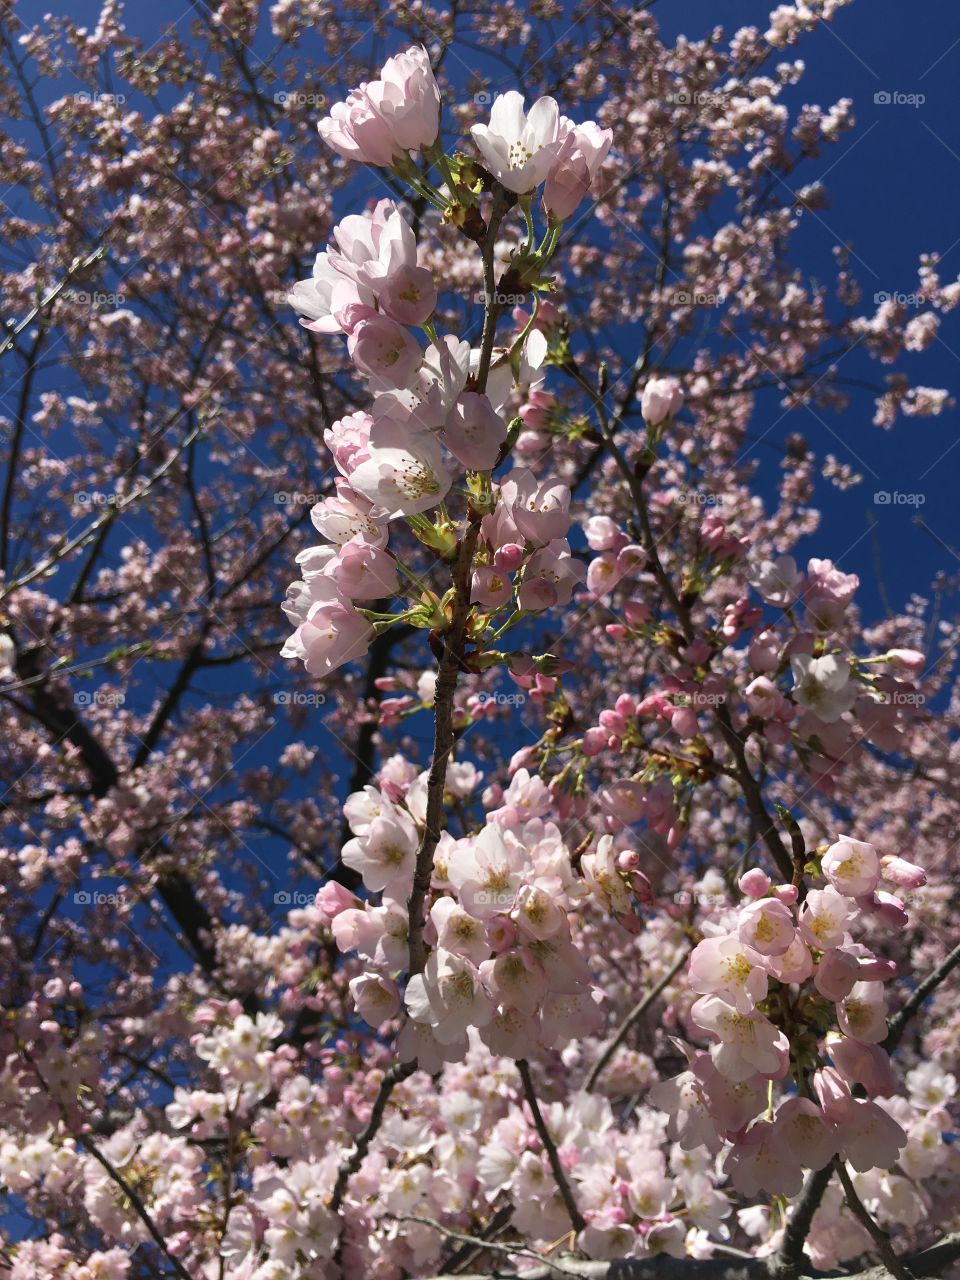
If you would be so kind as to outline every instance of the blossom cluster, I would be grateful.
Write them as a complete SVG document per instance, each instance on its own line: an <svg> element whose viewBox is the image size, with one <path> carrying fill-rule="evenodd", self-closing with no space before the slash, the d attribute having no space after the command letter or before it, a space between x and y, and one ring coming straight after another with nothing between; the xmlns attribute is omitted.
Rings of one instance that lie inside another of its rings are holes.
<svg viewBox="0 0 960 1280"><path fill-rule="evenodd" d="M487 474L504 460L509 448L506 408L516 382L536 397L547 342L532 316L506 348L478 348L453 333L439 337L433 324L439 292L403 208L384 199L371 211L346 217L335 227L330 247L317 255L312 277L295 285L288 298L311 332L345 335L350 360L373 396L372 404L331 424L323 433L336 467L335 492L312 509L313 523L328 542L297 555L303 578L289 589L284 609L296 629L282 652L303 661L309 674L319 677L363 655L375 633L374 614L357 603L388 600L399 593L398 562L387 546L389 521L405 517L420 539L435 550L450 551L451 526L428 526L422 516L444 502L458 473ZM553 245L557 228L589 192L613 136L591 122L580 127L561 115L553 98L541 98L526 115L521 95L511 91L494 101L489 126L474 126L473 134L488 169L505 191L528 199L542 183ZM395 168L398 176L411 179L411 153L421 152L438 163L448 179L448 195L429 189L448 215L460 197L477 206L475 193L452 180L450 162L438 149L440 94L424 49L413 47L385 64L379 79L361 87L319 124L320 136L344 157ZM563 537L569 494L561 485L544 488L522 469L499 488L500 510L484 524L494 551L473 577L476 600L491 607L512 598L509 573L525 566L516 607L531 612L567 602L577 574ZM550 258L529 244L520 257L534 282ZM424 625L436 625L437 617L427 609ZM484 485L469 487L479 502ZM528 418L538 406L535 400L526 405Z"/></svg>

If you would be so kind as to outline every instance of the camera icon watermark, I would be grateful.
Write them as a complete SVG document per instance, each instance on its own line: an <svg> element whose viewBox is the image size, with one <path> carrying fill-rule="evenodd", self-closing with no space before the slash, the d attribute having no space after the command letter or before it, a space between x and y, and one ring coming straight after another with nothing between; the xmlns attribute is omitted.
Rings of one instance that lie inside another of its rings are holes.
<svg viewBox="0 0 960 1280"><path fill-rule="evenodd" d="M909 493L896 491L876 491L873 496L874 505L910 506L919 507L926 503L926 495L922 493Z"/></svg>
<svg viewBox="0 0 960 1280"><path fill-rule="evenodd" d="M876 105L904 105L918 108L926 102L926 96L922 93L909 93L895 90L893 91L878 91L874 93L873 100Z"/></svg>
<svg viewBox="0 0 960 1280"><path fill-rule="evenodd" d="M714 692L696 691L692 693L678 693L674 695L672 701L674 706L699 708L720 706L727 702L727 694L723 692Z"/></svg>
<svg viewBox="0 0 960 1280"><path fill-rule="evenodd" d="M714 106L722 105L726 100L723 94L709 91L687 90L681 90L673 94L667 95L667 100L675 105Z"/></svg>
<svg viewBox="0 0 960 1280"><path fill-rule="evenodd" d="M476 106L487 106L491 104L492 100L492 93L488 90L482 90L473 95L473 100Z"/></svg>
<svg viewBox="0 0 960 1280"><path fill-rule="evenodd" d="M491 304L500 307L512 307L524 305L529 295L525 293L503 293L496 291L492 296L482 290L474 294L473 300L476 304L486 306Z"/></svg>
<svg viewBox="0 0 960 1280"><path fill-rule="evenodd" d="M62 296L65 301L73 302L79 305L90 306L97 308L124 305L128 295L121 291L114 292L96 291L91 292L73 289L68 289L63 292Z"/></svg>
<svg viewBox="0 0 960 1280"><path fill-rule="evenodd" d="M279 706L304 706L317 707L325 705L326 697L323 693L284 690L274 693L273 698L274 703Z"/></svg>
<svg viewBox="0 0 960 1280"><path fill-rule="evenodd" d="M80 491L74 497L78 505L85 506L121 506L125 500L123 496L115 494L105 494L97 492Z"/></svg>
<svg viewBox="0 0 960 1280"><path fill-rule="evenodd" d="M273 896L274 905L296 908L311 906L316 902L317 894L297 891L278 891Z"/></svg>

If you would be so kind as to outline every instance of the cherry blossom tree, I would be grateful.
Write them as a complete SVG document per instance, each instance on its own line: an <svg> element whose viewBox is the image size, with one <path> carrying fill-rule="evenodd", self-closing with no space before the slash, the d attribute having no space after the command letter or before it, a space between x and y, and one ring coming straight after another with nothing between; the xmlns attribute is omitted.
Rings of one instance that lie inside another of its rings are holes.
<svg viewBox="0 0 960 1280"><path fill-rule="evenodd" d="M861 477L791 434L770 493L756 474L757 406L843 415L854 382L871 387L878 428L943 413L950 393L911 380L911 356L932 343L960 296L930 253L919 262L920 315L889 299L866 308L845 249L829 285L807 278L794 251L798 224L827 197L803 172L853 125L850 101L792 112L783 100L805 73L794 48L845 0L779 6L766 25L665 42L651 5L585 7L558 39L550 5L476 11L299 0L196 2L190 29L144 44L107 0L93 29L8 2L1 13L4 176L0 691L4 766L0 1179L12 1205L0 1242L0 1274L12 1280L336 1280L340 1277L948 1277L959 1263L956 1073L960 1067L955 889L957 699L949 579L876 618L841 549L819 541L820 509ZM848 378L844 358L856 350L874 373ZM478 55L499 67L495 94L479 76Z"/></svg>

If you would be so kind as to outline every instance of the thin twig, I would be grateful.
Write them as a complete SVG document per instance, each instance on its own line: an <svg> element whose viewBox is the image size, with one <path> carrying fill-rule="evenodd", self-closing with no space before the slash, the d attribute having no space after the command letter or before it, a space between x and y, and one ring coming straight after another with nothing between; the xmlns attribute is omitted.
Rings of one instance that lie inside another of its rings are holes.
<svg viewBox="0 0 960 1280"><path fill-rule="evenodd" d="M657 984L643 996L624 1018L614 1035L606 1044L591 1070L583 1086L585 1091L590 1092L594 1089L600 1076L626 1038L632 1027L648 1010L664 991L686 962L689 956L689 951L685 949L676 962Z"/></svg>
<svg viewBox="0 0 960 1280"><path fill-rule="evenodd" d="M960 944L946 958L913 992L903 1007L889 1022L888 1033L882 1046L889 1054L898 1046L909 1022L929 995L933 993L960 963Z"/></svg>
<svg viewBox="0 0 960 1280"><path fill-rule="evenodd" d="M585 1229L586 1223L577 1205L560 1160L559 1154L541 1113L530 1073L528 1062L524 1059L519 1059L516 1064L520 1075L526 1100L530 1108L537 1131L545 1150L560 1194L574 1230L578 1233Z"/></svg>
<svg viewBox="0 0 960 1280"><path fill-rule="evenodd" d="M340 1165L329 1205L333 1212L338 1212L342 1205L350 1177L359 1169L381 1124L387 1103L395 1087L416 1071L416 1062L396 1063L385 1073L375 1100L369 1121L359 1136L351 1153Z"/></svg>
<svg viewBox="0 0 960 1280"><path fill-rule="evenodd" d="M507 1255L526 1257L540 1263L549 1265L553 1268L556 1275L576 1278L578 1273L566 1269L559 1264L552 1262L542 1254L518 1243L502 1244L454 1230L431 1218L414 1215L390 1215L384 1215L398 1222L411 1222L429 1226L451 1240L479 1248Z"/></svg>

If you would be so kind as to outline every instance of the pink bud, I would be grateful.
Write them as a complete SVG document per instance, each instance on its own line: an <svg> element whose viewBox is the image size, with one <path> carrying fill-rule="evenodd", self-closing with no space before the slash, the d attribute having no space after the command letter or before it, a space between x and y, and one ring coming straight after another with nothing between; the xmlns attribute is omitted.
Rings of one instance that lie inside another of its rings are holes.
<svg viewBox="0 0 960 1280"><path fill-rule="evenodd" d="M588 757L592 758L602 753L608 745L608 735L604 729L593 727L584 733L581 745L582 752Z"/></svg>
<svg viewBox="0 0 960 1280"><path fill-rule="evenodd" d="M524 557L524 548L522 544L514 543L508 543L498 549L494 556L494 564L496 568L504 572L513 572L520 566Z"/></svg>
<svg viewBox="0 0 960 1280"><path fill-rule="evenodd" d="M921 672L926 664L926 657L921 651L907 648L893 648L888 651L884 658L891 665L915 673Z"/></svg>
<svg viewBox="0 0 960 1280"><path fill-rule="evenodd" d="M599 719L599 724L608 731L622 737L627 732L627 724L623 717L618 712L607 709L600 712Z"/></svg>
<svg viewBox="0 0 960 1280"><path fill-rule="evenodd" d="M926 884L927 880L926 874L922 868L896 855L881 856L880 862L881 872L884 879L905 889L914 889L919 888Z"/></svg>
<svg viewBox="0 0 960 1280"><path fill-rule="evenodd" d="M770 888L771 880L762 869L754 867L748 870L739 879L738 886L745 895L752 898L763 898Z"/></svg>
<svg viewBox="0 0 960 1280"><path fill-rule="evenodd" d="M650 621L651 613L649 607L641 601L632 599L625 602L623 608L624 617L630 626L638 626Z"/></svg>
<svg viewBox="0 0 960 1280"><path fill-rule="evenodd" d="M794 886L785 884L776 886L773 891L773 895L780 901L789 906L794 904L798 898L798 889Z"/></svg>

